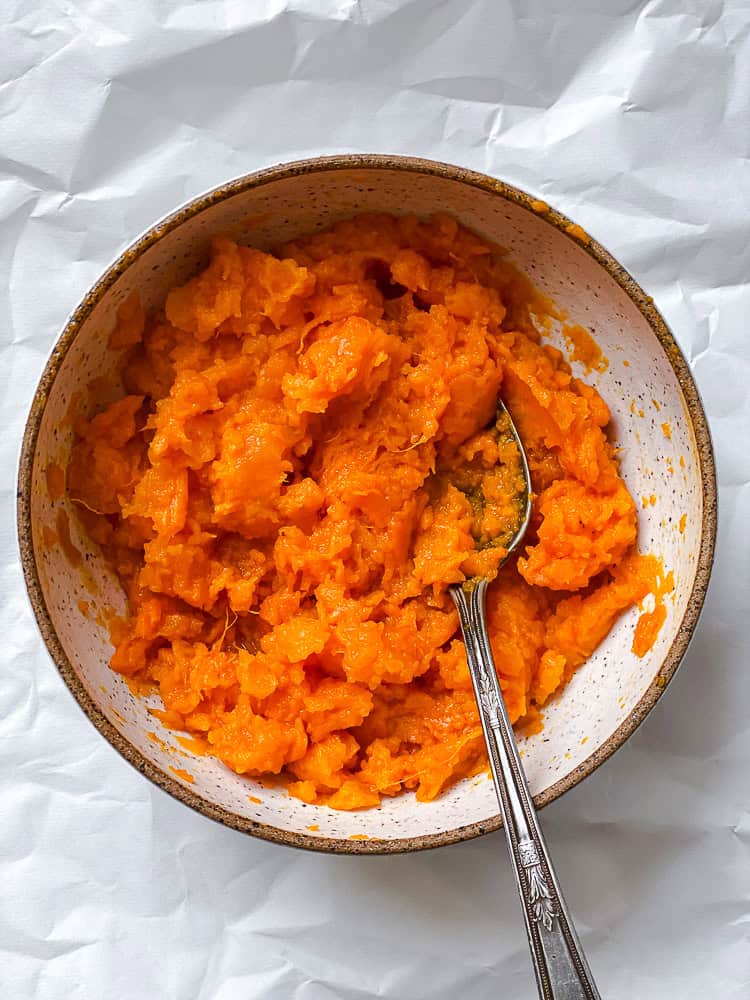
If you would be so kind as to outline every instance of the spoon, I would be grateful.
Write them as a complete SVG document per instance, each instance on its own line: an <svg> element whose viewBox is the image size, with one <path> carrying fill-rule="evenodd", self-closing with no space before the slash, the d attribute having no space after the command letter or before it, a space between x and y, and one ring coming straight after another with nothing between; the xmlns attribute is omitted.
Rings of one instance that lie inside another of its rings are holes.
<svg viewBox="0 0 750 1000"><path fill-rule="evenodd" d="M451 585L449 590L457 608L471 676L506 837L522 905L539 995L544 1000L601 1000L591 974L557 880L523 771L513 730L504 703L487 633L485 613L486 578L473 577L460 584ZM469 498L476 513L474 533L479 549L498 544L505 550L500 563L501 567L520 544L528 527L531 511L531 482L527 458L515 425L502 401L498 401L498 413L495 432L500 448L501 460L516 464L509 479L520 487L515 498L516 524L505 525L499 535L490 537L482 526L483 496L475 480L467 490L465 481L455 483ZM507 449L514 441L515 449Z"/></svg>

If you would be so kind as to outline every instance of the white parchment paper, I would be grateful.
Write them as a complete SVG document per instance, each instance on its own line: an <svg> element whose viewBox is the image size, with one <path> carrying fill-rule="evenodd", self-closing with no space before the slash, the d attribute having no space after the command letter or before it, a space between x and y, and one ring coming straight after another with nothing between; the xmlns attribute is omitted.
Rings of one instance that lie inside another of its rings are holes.
<svg viewBox="0 0 750 1000"><path fill-rule="evenodd" d="M545 828L604 999L619 1000L725 1000L750 996L750 674L747 637L750 602L750 10L747 0L196 0L5 0L0 18L0 502L0 629L3 637L0 694L0 986L8 1000L370 1000L519 1000L536 995L502 835L423 855L367 859L313 856L254 841L209 822L152 788L100 738L69 696L42 646L25 599L14 535L15 464L26 411L39 373L66 316L109 261L145 227L186 199L231 177L282 160L342 150L411 153L459 163L509 179L565 211L613 251L654 296L693 366L713 427L721 488L722 521L715 573L704 616L677 679L641 730L611 762L543 814Z"/></svg>

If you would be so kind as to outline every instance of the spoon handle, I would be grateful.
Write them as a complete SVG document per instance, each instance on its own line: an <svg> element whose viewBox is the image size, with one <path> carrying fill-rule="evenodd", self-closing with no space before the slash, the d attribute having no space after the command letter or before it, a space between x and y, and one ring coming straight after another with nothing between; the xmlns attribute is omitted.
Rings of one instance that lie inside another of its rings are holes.
<svg viewBox="0 0 750 1000"><path fill-rule="evenodd" d="M592 977L564 901L538 821L522 768L514 735L504 703L486 630L485 613L485 596L487 581L479 581L468 595L460 586L451 586L450 591L458 610L471 676L487 747L494 782L521 901L540 997L544 1000L601 1000Z"/></svg>

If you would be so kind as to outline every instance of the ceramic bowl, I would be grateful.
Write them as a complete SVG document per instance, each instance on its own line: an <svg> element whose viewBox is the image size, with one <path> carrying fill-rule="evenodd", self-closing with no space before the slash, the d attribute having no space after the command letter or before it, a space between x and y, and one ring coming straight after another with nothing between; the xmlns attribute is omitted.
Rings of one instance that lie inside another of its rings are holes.
<svg viewBox="0 0 750 1000"><path fill-rule="evenodd" d="M432 803L418 803L410 793L384 802L379 809L348 814L301 803L282 791L236 775L212 757L190 757L107 664L111 649L100 609L124 605L121 590L95 547L84 536L51 468L65 467L72 440L70 411L89 412L116 389L117 355L106 346L118 306L136 288L147 308L162 304L166 288L185 280L206 262L208 240L218 232L263 249L364 211L411 212L423 217L442 210L509 251L512 259L575 320L590 329L610 362L606 371L589 375L613 411L613 437L622 450L622 473L639 506L640 550L658 554L674 573L675 587L666 622L651 652L641 660L630 651L637 612L626 614L558 698L546 707L544 731L521 742L526 773L538 806L549 803L593 771L629 737L659 699L685 651L699 615L709 577L716 523L714 466L707 422L689 368L652 301L604 248L558 212L509 185L483 175L431 161L364 155L317 159L275 167L235 180L183 207L148 231L105 272L70 318L51 356L34 398L23 443L19 483L19 537L26 582L42 636L68 687L100 733L138 770L177 799L232 828L284 844L344 853L397 852L451 844L500 827L495 791L486 777L463 781ZM75 549L48 542L66 515Z"/></svg>

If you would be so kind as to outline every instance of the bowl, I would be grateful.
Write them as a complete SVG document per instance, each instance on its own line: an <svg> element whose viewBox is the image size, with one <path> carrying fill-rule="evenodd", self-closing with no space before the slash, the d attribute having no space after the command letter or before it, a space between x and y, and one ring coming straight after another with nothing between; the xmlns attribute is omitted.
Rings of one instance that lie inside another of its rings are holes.
<svg viewBox="0 0 750 1000"><path fill-rule="evenodd" d="M274 788L235 774L214 758L189 755L107 663L111 650L102 607L123 608L123 592L94 545L82 533L59 481L73 440L72 415L92 412L98 401L115 398L118 355L106 346L118 306L137 288L146 307L159 306L168 287L185 280L207 261L207 244L214 234L228 234L240 242L266 248L364 211L448 213L482 236L507 248L512 260L575 321L590 329L610 362L606 370L588 375L610 406L625 481L639 504L640 550L660 555L676 581L666 620L650 653L640 660L630 651L637 610L623 616L600 647L546 711L543 732L522 741L526 774L538 807L548 804L592 772L631 736L662 694L684 654L697 621L709 579L716 526L715 468L706 418L689 367L651 299L599 243L550 206L492 177L433 161L388 156L346 155L280 165L234 180L198 198L154 226L115 261L72 314L49 359L35 395L25 431L19 472L18 531L25 581L43 638L67 686L100 733L138 770L178 800L236 830L291 846L341 853L389 853L447 845L500 828L495 792L486 776L463 781L432 802L419 804L410 794L387 800L377 809L349 814L303 803Z"/></svg>

